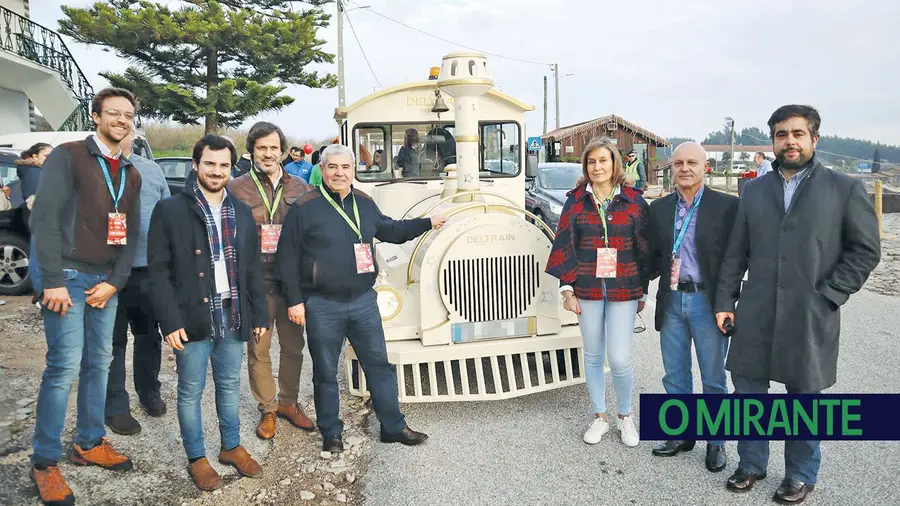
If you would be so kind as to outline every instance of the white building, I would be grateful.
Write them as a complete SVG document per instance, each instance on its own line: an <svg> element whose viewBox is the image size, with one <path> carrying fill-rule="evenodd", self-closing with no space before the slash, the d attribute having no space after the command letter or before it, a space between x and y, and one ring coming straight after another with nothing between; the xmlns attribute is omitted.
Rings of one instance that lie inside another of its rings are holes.
<svg viewBox="0 0 900 506"><path fill-rule="evenodd" d="M50 29L29 20L29 0L0 0L0 109L3 113L3 119L0 123L0 134L29 132L33 130L32 107L37 108L53 128L59 130L92 130L89 111L93 90L59 34Z"/></svg>
<svg viewBox="0 0 900 506"><path fill-rule="evenodd" d="M754 155L758 152L762 152L770 160L774 160L775 156L771 145L761 146L752 146L734 145L734 170L752 169L756 169L753 161ZM708 159L714 159L717 164L721 164L725 158L725 153L731 153L731 145L703 145L707 152ZM718 170L725 170L727 167L719 165ZM717 167L710 161L713 170L717 170ZM746 153L746 160L742 160L743 153Z"/></svg>

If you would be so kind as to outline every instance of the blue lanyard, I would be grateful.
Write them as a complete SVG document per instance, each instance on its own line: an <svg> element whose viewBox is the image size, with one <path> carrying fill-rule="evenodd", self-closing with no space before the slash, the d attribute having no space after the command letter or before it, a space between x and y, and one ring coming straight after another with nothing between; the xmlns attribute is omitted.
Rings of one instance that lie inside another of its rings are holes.
<svg viewBox="0 0 900 506"><path fill-rule="evenodd" d="M685 218L679 233L677 226L678 216L678 206L676 201L675 219L673 226L673 236L677 236L672 249L672 256L674 258L680 248L688 229L691 220L695 210L699 205L702 198L702 193L696 199Z"/></svg>
<svg viewBox="0 0 900 506"><path fill-rule="evenodd" d="M114 191L111 178L107 166L103 157L97 157L102 169L109 190L112 197L116 213L118 213L118 204L124 193L126 178L126 174L123 167L120 167L121 175L118 194L117 197Z"/></svg>

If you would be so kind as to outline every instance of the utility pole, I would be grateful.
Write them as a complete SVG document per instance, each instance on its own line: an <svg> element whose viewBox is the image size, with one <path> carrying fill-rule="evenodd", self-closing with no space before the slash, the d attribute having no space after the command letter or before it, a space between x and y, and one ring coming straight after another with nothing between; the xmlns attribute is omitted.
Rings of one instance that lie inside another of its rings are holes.
<svg viewBox="0 0 900 506"><path fill-rule="evenodd" d="M726 191L730 190L730 183L733 170L734 162L734 153L735 131L735 123L733 118L727 117L726 120L728 121L730 128L730 134L731 154L729 162L729 166L728 171L726 175Z"/></svg>
<svg viewBox="0 0 900 506"><path fill-rule="evenodd" d="M559 87L559 79L558 64L553 64L553 68L555 84L555 128L558 129L560 128L560 112L559 107L560 102Z"/></svg>
<svg viewBox="0 0 900 506"><path fill-rule="evenodd" d="M344 62L343 31L343 16L344 10L342 4L342 0L337 0L337 19L338 41L338 50L337 54L338 66L338 79L339 83L338 87L339 97L339 107L345 107L345 85Z"/></svg>
<svg viewBox="0 0 900 506"><path fill-rule="evenodd" d="M543 78L543 92L544 90L543 99L543 133L546 134L547 133L548 119L548 80L546 74Z"/></svg>

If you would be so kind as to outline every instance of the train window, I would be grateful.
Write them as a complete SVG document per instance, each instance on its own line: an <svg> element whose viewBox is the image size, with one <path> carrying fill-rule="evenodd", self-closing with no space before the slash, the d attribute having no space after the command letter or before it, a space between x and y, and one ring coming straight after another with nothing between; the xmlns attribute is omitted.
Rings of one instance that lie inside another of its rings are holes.
<svg viewBox="0 0 900 506"><path fill-rule="evenodd" d="M356 176L359 181L422 180L439 179L445 172L447 165L456 163L456 145L454 124L450 122L437 122L425 124L411 124L405 123L357 125L352 132L359 163ZM513 122L480 123L479 167L485 177L512 177L519 174L521 130L518 124Z"/></svg>

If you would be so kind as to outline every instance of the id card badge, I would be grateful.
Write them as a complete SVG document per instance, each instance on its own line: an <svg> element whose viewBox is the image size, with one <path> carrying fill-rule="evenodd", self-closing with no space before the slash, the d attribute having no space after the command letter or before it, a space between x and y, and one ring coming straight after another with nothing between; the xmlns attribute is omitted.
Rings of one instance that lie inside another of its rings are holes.
<svg viewBox="0 0 900 506"><path fill-rule="evenodd" d="M107 245L126 245L127 237L127 232L126 215L123 213L108 213L108 226Z"/></svg>
<svg viewBox="0 0 900 506"><path fill-rule="evenodd" d="M215 276L215 285L217 293L223 293L230 292L230 286L227 273L226 263L224 259L214 262Z"/></svg>
<svg viewBox="0 0 900 506"><path fill-rule="evenodd" d="M617 250L614 248L597 248L596 278L615 278L617 271Z"/></svg>
<svg viewBox="0 0 900 506"><path fill-rule="evenodd" d="M374 261L372 254L372 250L370 244L356 243L354 246L357 271L358 274L369 273L375 272Z"/></svg>
<svg viewBox="0 0 900 506"><path fill-rule="evenodd" d="M265 254L272 254L276 253L277 247L282 229L282 224L261 224L261 252Z"/></svg>
<svg viewBox="0 0 900 506"><path fill-rule="evenodd" d="M680 278L681 258L673 258L671 266L670 277L670 291L677 291Z"/></svg>

